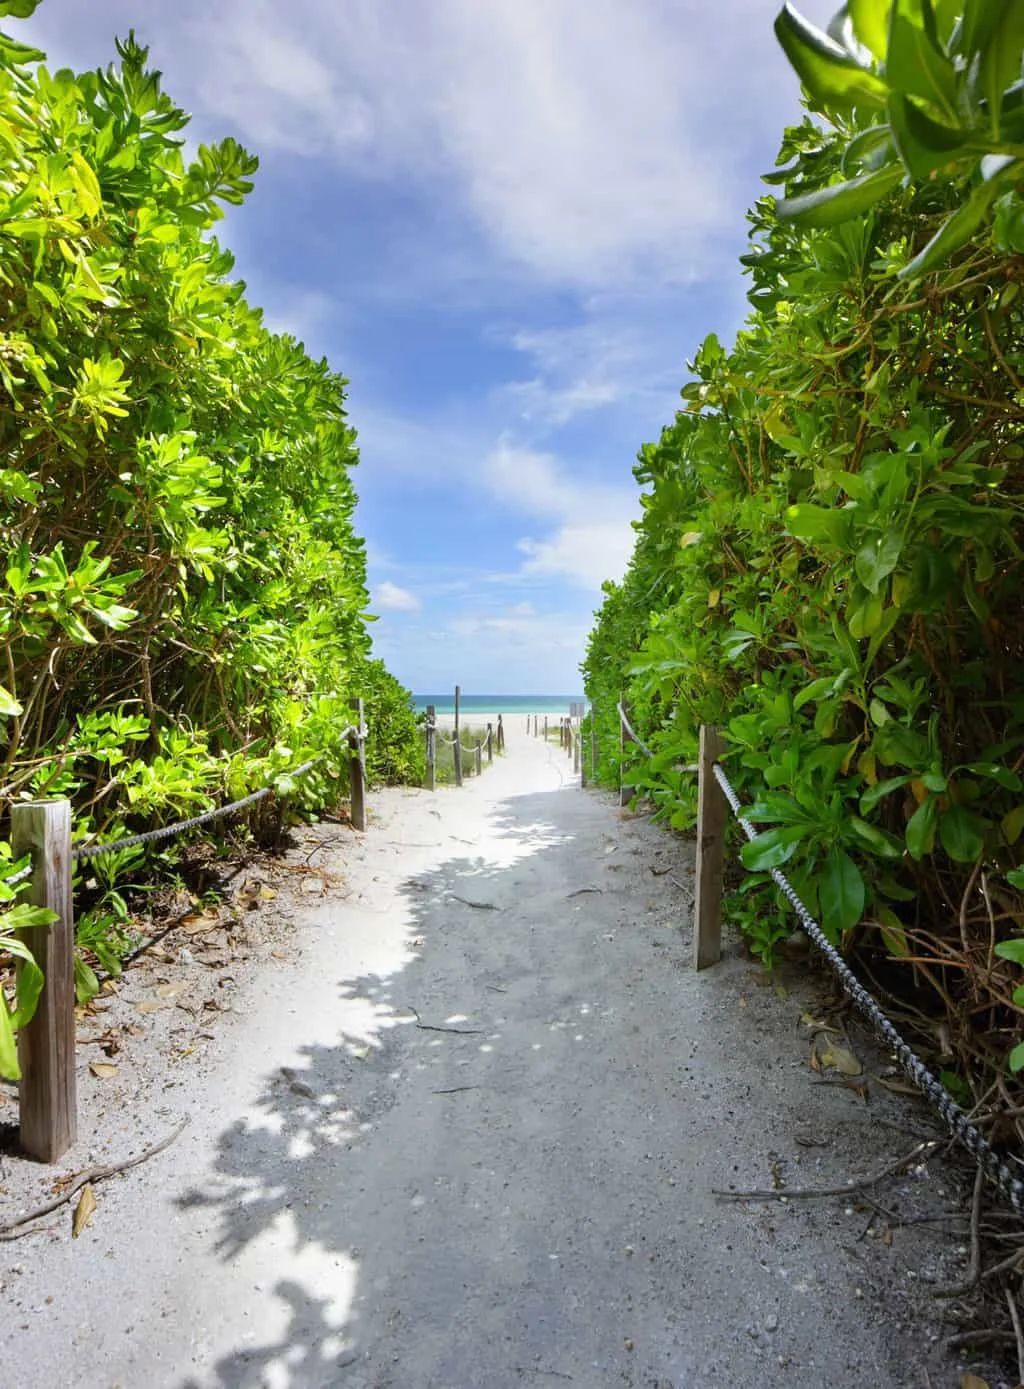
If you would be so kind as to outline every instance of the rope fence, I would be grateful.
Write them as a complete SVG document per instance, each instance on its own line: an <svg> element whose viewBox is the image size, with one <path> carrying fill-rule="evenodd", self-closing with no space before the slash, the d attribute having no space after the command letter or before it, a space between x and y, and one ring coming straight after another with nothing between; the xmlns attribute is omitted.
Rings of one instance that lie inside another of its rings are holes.
<svg viewBox="0 0 1024 1389"><path fill-rule="evenodd" d="M468 746L462 740L460 700L462 691L456 685L454 695L454 728L450 735L439 730L437 723L436 705L427 705L425 721L426 759L424 788L431 791L436 789L438 777L438 745L452 749L452 769L455 786L462 787L465 770L463 763L463 752L472 754L472 771L478 776L482 774L484 752L489 765L493 764L495 750L502 754L505 749L505 735L502 715L498 713L496 730L490 721L486 726L486 734Z"/></svg>
<svg viewBox="0 0 1024 1389"><path fill-rule="evenodd" d="M845 993L954 1137L1019 1214L1024 1214L1024 1182L970 1120L944 1085L929 1071L826 936L780 868L769 869L771 877L794 910L804 932L827 961ZM742 805L719 760L726 747L717 727L704 724L700 729L700 761L691 769L699 774L696 881L694 912L694 964L699 970L717 962L721 954L721 902L724 860L725 811L728 806L749 841L756 838L758 831L742 813ZM620 703L620 731L650 757L651 752L634 733Z"/></svg>
<svg viewBox="0 0 1024 1389"><path fill-rule="evenodd" d="M16 1033L22 1076L19 1087L19 1137L22 1150L44 1162L53 1163L77 1140L77 1106L75 1061L75 967L72 865L151 843L167 840L238 812L276 793L270 784L236 800L174 823L105 843L71 844L71 803L66 799L13 804L11 811L11 848L15 860L30 854L31 864L5 880L9 887L29 882L23 898L27 904L47 909L55 918L47 925L32 928L31 949L45 980L33 1018ZM349 746L351 822L355 830L366 831L366 728L362 698L348 701L356 719L339 735ZM277 776L302 777L324 760L325 753Z"/></svg>

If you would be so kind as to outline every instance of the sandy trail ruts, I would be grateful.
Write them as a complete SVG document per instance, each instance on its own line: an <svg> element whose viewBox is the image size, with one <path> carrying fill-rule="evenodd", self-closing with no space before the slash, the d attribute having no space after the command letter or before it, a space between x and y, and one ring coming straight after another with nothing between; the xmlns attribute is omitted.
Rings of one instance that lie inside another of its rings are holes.
<svg viewBox="0 0 1024 1389"><path fill-rule="evenodd" d="M153 1162L98 1189L94 1225L74 1243L63 1220L50 1235L0 1247L2 1353L20 1389L75 1383L83 1389L243 1389L511 1389L526 1385L835 1389L955 1383L934 1347L936 1309L916 1293L921 1282L957 1276L930 1226L897 1232L892 1246L863 1232L867 1215L836 1205L717 1204L712 1187L834 1184L898 1157L926 1122L920 1109L873 1084L870 1106L848 1089L814 1084L800 1015L822 989L791 981L783 998L733 946L722 966L696 977L688 965L692 850L595 792L582 793L562 750L523 735L524 720L506 720L509 755L461 790L374 792L367 835L325 824L303 835L265 908L285 924L220 971L234 1008L210 1035L202 1013L153 1013L166 1049L143 1062L152 1034L128 1034L118 1080L82 1076L83 1138L61 1171L142 1148L188 1113L187 1134ZM31 1205L44 1175L8 1158L7 1177ZM942 1168L904 1180L951 1204ZM126 982L117 1008L154 993L150 976ZM857 1041L869 1070L885 1063ZM170 1045L185 1025L191 1045Z"/></svg>

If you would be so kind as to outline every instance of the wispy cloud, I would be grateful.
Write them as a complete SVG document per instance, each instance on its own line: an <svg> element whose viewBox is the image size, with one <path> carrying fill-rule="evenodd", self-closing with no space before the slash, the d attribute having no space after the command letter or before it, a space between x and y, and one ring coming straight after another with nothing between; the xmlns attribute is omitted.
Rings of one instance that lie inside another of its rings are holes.
<svg viewBox="0 0 1024 1389"><path fill-rule="evenodd" d="M278 149L301 161L324 155L348 172L372 181L399 176L420 193L439 191L479 228L495 255L559 283L592 286L636 280L683 283L706 271L723 227L730 227L750 195L744 156L758 143L764 118L796 107L796 86L770 41L769 16L761 0L723 0L711 9L682 11L667 0L640 0L626 7L615 0L517 0L405 0L400 19L378 0L294 0L285 8L265 0L222 0L214 7L184 0L169 11L154 10L144 24L189 83L188 95L203 125L225 124L267 153ZM121 24L138 21L137 7L115 0L106 8Z"/></svg>
<svg viewBox="0 0 1024 1389"><path fill-rule="evenodd" d="M560 469L553 456L503 443L489 456L483 475L499 499L513 509L549 523L547 533L540 538L528 535L518 539L516 549L526 557L520 571L523 576L559 577L587 590L599 591L603 580L620 578L628 562L635 536L630 521L640 513L635 488L611 487L589 479L575 479Z"/></svg>
<svg viewBox="0 0 1024 1389"><path fill-rule="evenodd" d="M413 593L386 579L376 586L372 595L373 605L382 611L393 612L418 612L422 606L421 600Z"/></svg>

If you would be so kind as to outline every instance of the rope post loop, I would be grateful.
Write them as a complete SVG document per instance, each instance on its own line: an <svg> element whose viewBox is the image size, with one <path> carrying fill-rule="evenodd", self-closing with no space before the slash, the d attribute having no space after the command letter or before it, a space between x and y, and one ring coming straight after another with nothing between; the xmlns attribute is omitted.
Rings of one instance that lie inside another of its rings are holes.
<svg viewBox="0 0 1024 1389"><path fill-rule="evenodd" d="M351 698L348 704L355 714L357 727L349 731L351 820L354 828L361 831L366 831L366 816L365 795L366 783L364 705L362 698Z"/></svg>
<svg viewBox="0 0 1024 1389"><path fill-rule="evenodd" d="M17 1034L18 1056L22 1074L20 1086L20 1144L27 1153L45 1163L55 1163L77 1140L77 1107L75 1061L74 921L71 882L71 808L68 799L14 804L11 809L12 850L15 857L32 853L32 873L26 900L57 914L49 925L31 928L20 934L43 973L45 982L33 1017Z"/></svg>
<svg viewBox="0 0 1024 1389"><path fill-rule="evenodd" d="M714 725L702 725L700 729L697 839L693 953L694 968L698 971L718 963L721 953L721 903L723 879L724 837L727 808L725 798L715 778L714 767L724 749L724 744L719 727Z"/></svg>
<svg viewBox="0 0 1024 1389"><path fill-rule="evenodd" d="M436 786L436 705L427 705L426 732L426 757L425 790L434 791Z"/></svg>

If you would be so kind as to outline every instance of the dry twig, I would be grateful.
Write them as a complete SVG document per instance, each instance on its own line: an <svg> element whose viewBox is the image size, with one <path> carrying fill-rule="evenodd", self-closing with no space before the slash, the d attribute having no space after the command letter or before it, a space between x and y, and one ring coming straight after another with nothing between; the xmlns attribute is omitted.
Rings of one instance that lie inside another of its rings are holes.
<svg viewBox="0 0 1024 1389"><path fill-rule="evenodd" d="M45 1216L71 1201L81 1188L88 1183L95 1183L135 1167L164 1151L181 1135L190 1120L186 1117L173 1132L164 1139L138 1155L118 1163L93 1166L76 1175L61 1195L0 1227L0 1241L22 1237L16 1233L21 1227Z"/></svg>
<svg viewBox="0 0 1024 1389"><path fill-rule="evenodd" d="M926 1152L938 1146L938 1140L931 1140L917 1144L908 1154L869 1177L851 1182L844 1186L825 1188L734 1191L711 1190L715 1196L728 1200L768 1200L817 1199L851 1195L875 1185L886 1178L897 1174L908 1164Z"/></svg>

